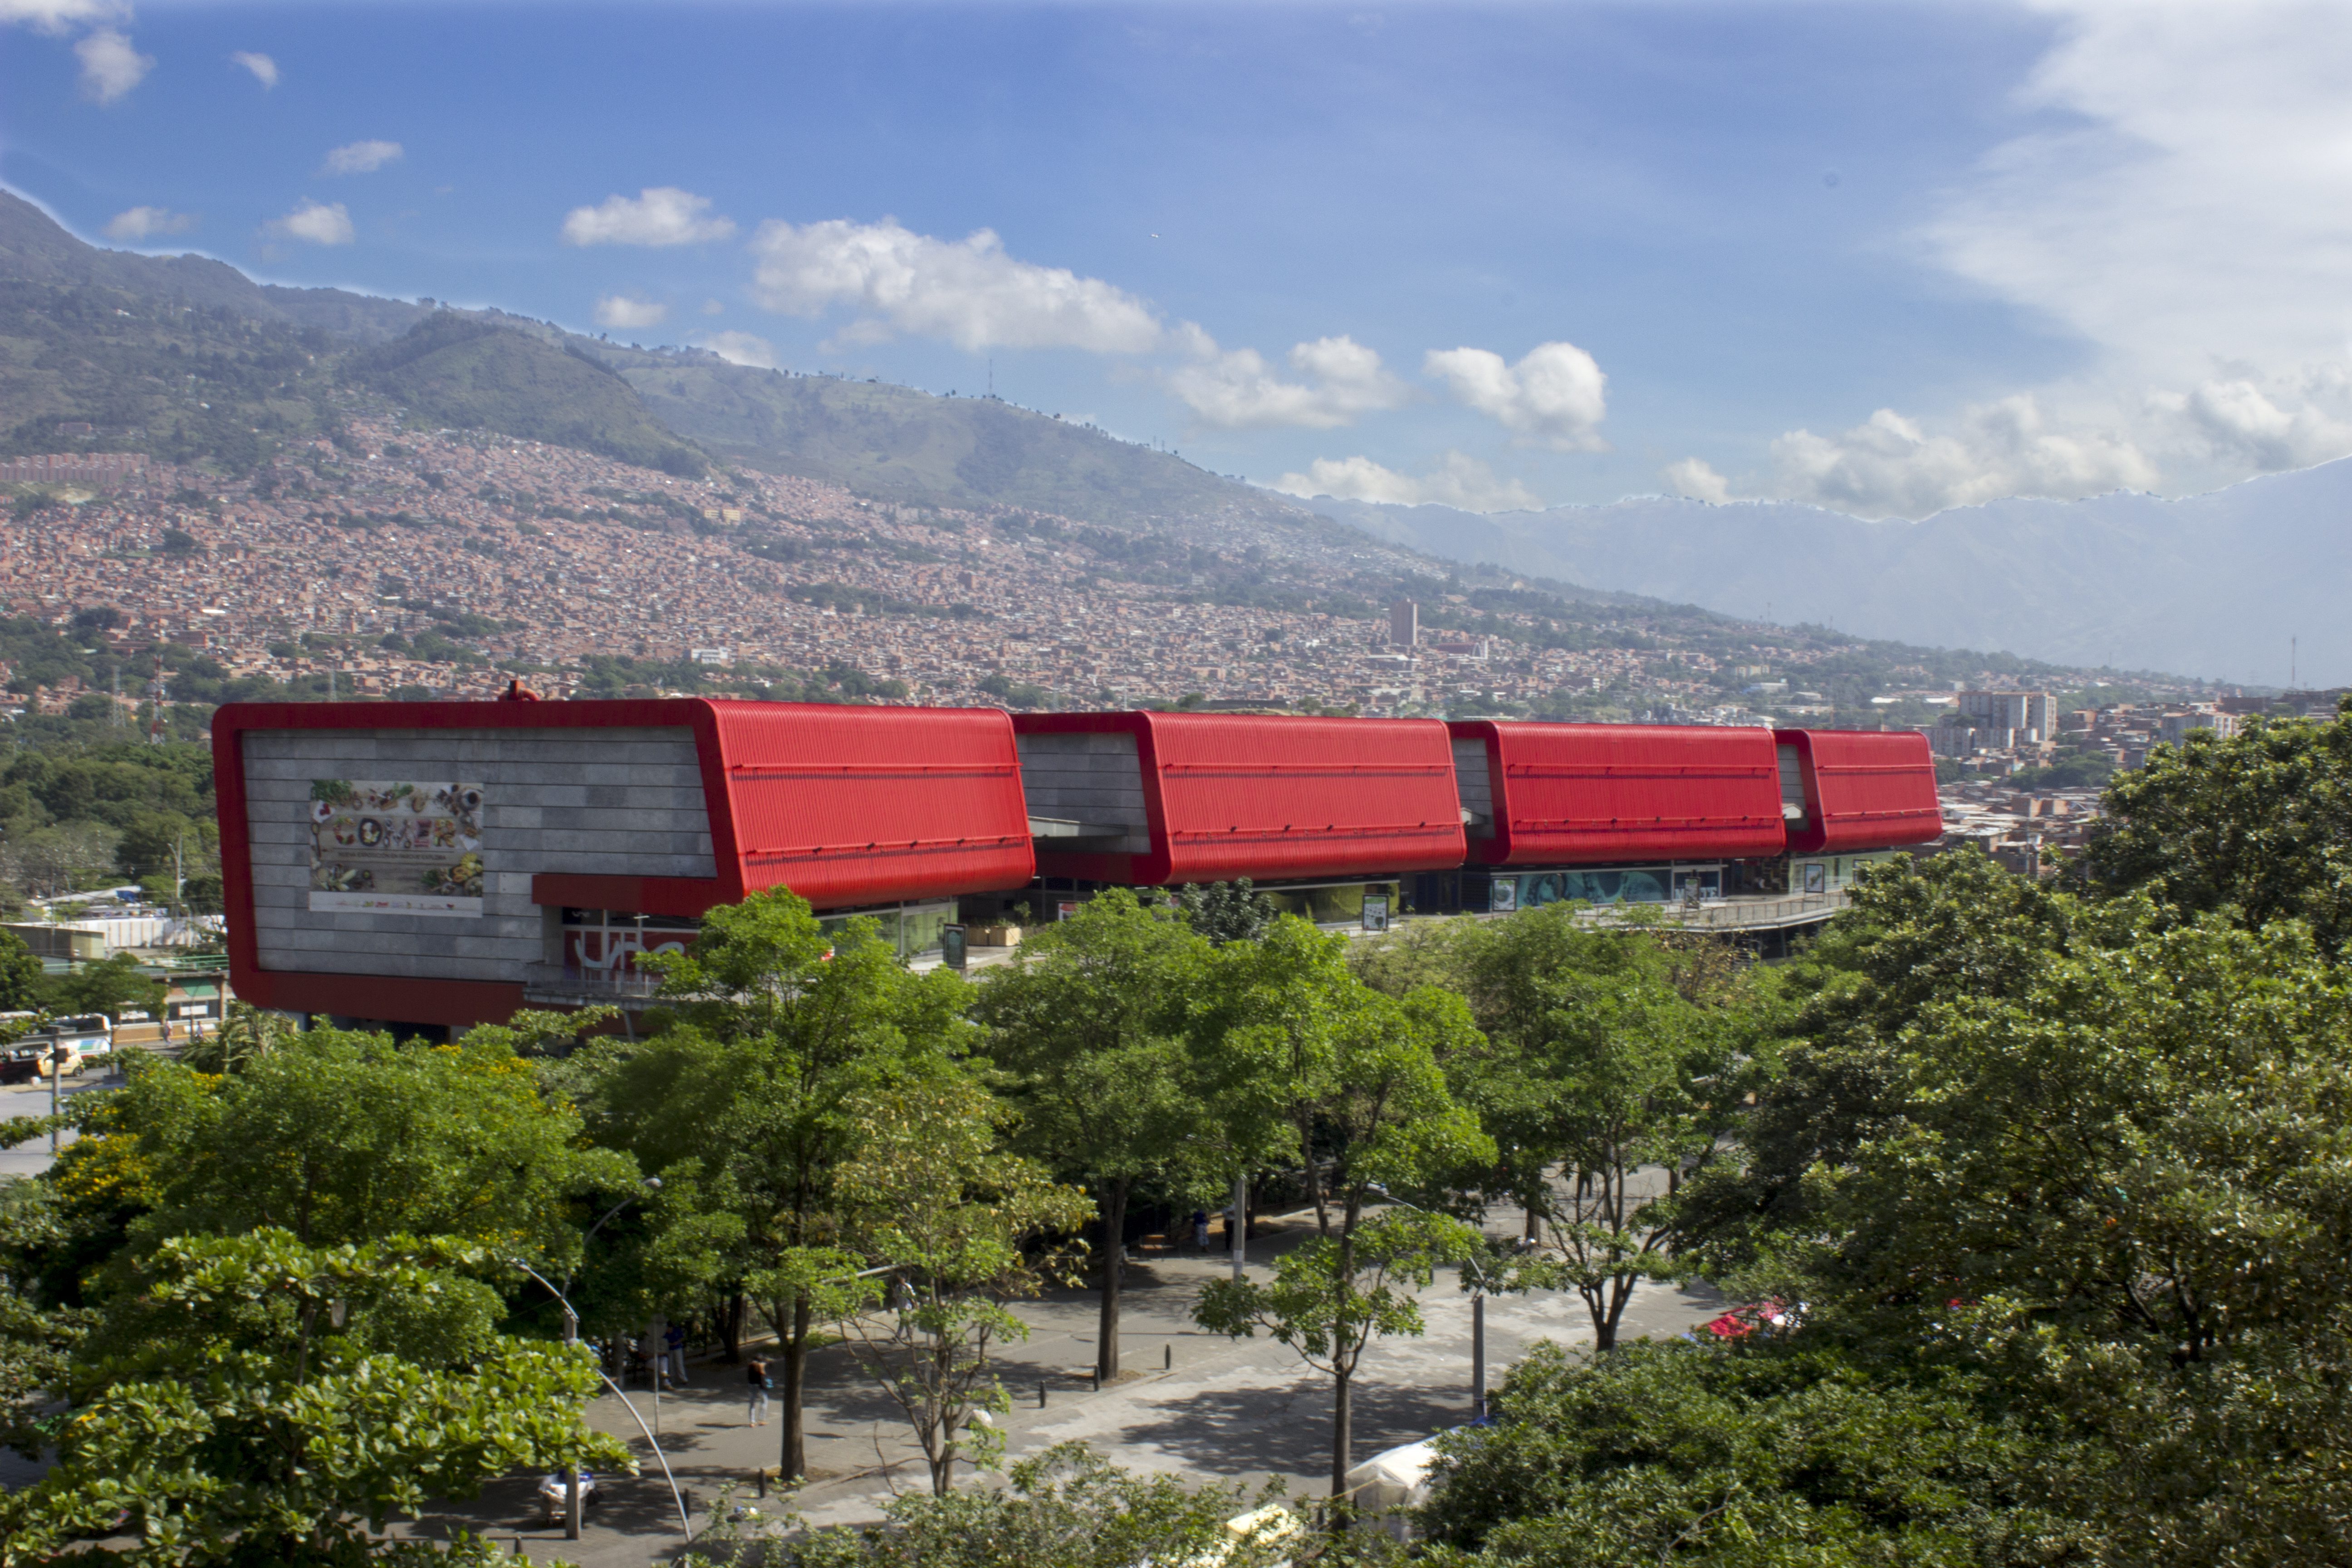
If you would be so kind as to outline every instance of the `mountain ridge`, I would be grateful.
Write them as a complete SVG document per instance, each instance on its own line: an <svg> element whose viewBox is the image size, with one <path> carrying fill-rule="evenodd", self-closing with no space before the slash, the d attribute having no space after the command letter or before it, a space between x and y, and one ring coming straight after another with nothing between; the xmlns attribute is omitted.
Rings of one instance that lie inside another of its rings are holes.
<svg viewBox="0 0 2352 1568"><path fill-rule="evenodd" d="M2284 685L2292 673L2305 683L2352 681L2352 636L2332 591L2352 564L2352 459L2338 460L2182 498L2125 490L2074 500L2013 497L1942 511L1915 522L1867 521L1807 503L1763 500L1715 503L1664 496L1489 515L1430 505L1411 508L1321 497L1305 503L1377 539L1456 562L1550 575L1738 616L1820 624L1864 637L1998 649L2051 662L2196 671L2214 679Z"/></svg>

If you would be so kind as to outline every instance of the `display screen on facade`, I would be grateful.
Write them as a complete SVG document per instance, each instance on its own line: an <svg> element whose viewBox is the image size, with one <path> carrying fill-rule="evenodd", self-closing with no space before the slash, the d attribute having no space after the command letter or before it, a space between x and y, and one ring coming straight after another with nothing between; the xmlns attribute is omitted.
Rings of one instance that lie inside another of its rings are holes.
<svg viewBox="0 0 2352 1568"><path fill-rule="evenodd" d="M311 847L310 908L315 911L400 913L478 919L483 913L481 837L482 786L478 784L384 781L313 780L310 792Z"/></svg>

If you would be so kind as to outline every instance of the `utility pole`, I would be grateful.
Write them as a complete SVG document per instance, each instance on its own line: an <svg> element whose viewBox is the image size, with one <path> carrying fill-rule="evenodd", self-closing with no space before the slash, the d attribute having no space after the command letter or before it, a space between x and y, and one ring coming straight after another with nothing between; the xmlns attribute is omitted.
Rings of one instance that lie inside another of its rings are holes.
<svg viewBox="0 0 2352 1568"><path fill-rule="evenodd" d="M163 704L168 693L163 658L159 651L154 658L153 677L151 686L151 705L150 744L162 744L164 741Z"/></svg>

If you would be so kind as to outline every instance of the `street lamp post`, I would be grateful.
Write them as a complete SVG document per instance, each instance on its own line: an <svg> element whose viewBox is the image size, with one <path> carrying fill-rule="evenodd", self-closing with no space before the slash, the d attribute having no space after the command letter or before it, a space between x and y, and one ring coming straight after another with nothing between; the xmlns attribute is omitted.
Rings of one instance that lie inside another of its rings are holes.
<svg viewBox="0 0 2352 1568"><path fill-rule="evenodd" d="M49 1135L49 1151L54 1161L60 1149L58 1122L62 1074L70 1052L64 1040L60 1038L54 1042L49 1055L51 1100Z"/></svg>
<svg viewBox="0 0 2352 1568"><path fill-rule="evenodd" d="M692 1538L690 1518L674 1477L656 1439L625 1395L599 1367L598 1377L619 1398L646 1436L672 1491L683 1533L689 1542ZM582 1522L582 1503L578 1485L578 1464L574 1462L566 1464L566 1539L579 1539ZM509 1260L556 1296L565 1313L565 1343L577 1344L578 1315L563 1292L520 1258Z"/></svg>
<svg viewBox="0 0 2352 1568"><path fill-rule="evenodd" d="M567 1466L565 1479L566 1501L566 1539L579 1540L583 1522L583 1503L580 1492L577 1465ZM559 1289L518 1260L517 1264L556 1295L564 1313L566 1344L578 1343L579 1317L568 1300L568 1291L577 1276L577 1268L567 1274L562 1289ZM583 1236L583 1260L587 1244L603 1225L639 1200L643 1193L625 1197L596 1220ZM659 1177L646 1176L640 1184L647 1191L658 1191L662 1184ZM660 1458L659 1444L648 1433L648 1440ZM682 1527L686 1518L681 1500L680 1506ZM666 1475L667 1468L665 1457L662 1460ZM629 1405L634 1419L635 1415L634 1405ZM689 1539L691 1526L686 1526ZM658 1396L658 1383L656 1379L656 1400ZM611 1379L604 1379L611 1387Z"/></svg>
<svg viewBox="0 0 2352 1568"><path fill-rule="evenodd" d="M1232 1197L1232 1217L1229 1226L1229 1246L1232 1279L1237 1283L1244 1279L1247 1223L1248 1173L1244 1170L1234 1175Z"/></svg>
<svg viewBox="0 0 2352 1568"><path fill-rule="evenodd" d="M1486 1259L1482 1257L1464 1266L1464 1273L1472 1292L1473 1344L1472 1349L1473 1422L1481 1424L1487 1419L1486 1318ZM1365 1191L1391 1205L1428 1215L1431 1211L1393 1196L1381 1184L1369 1184Z"/></svg>

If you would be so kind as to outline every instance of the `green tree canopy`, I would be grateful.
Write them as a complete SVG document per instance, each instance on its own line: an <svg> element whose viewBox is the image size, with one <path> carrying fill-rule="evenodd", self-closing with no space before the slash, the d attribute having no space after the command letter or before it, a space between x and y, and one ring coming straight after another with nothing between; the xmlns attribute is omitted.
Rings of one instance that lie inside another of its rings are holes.
<svg viewBox="0 0 2352 1568"><path fill-rule="evenodd" d="M2105 793L2106 820L2090 845L2087 866L2096 885L2115 892L2138 890L2187 914L2225 910L2252 926L2292 916L2306 921L2324 949L2339 953L2352 935L2352 723L2254 718L2231 738L2197 731L2181 745L2156 747L2141 768L2117 775Z"/></svg>
<svg viewBox="0 0 2352 1568"><path fill-rule="evenodd" d="M110 1176L137 1184L152 1211L132 1224L133 1244L144 1251L177 1235L239 1235L262 1226L282 1227L304 1247L352 1246L400 1234L456 1237L568 1266L579 1247L570 1211L575 1194L633 1185L635 1174L626 1155L585 1146L579 1112L544 1100L530 1066L501 1043L470 1040L449 1046L401 1046L383 1036L316 1029L279 1040L229 1078L211 1078L168 1060L138 1059L126 1087L100 1102L89 1132L62 1160L58 1179L69 1188Z"/></svg>
<svg viewBox="0 0 2352 1568"><path fill-rule="evenodd" d="M856 1268L843 1245L835 1182L864 1138L858 1106L896 1083L952 1075L976 1033L963 1016L965 987L950 970L911 974L869 921L854 921L836 938L823 931L803 900L780 889L710 912L690 953L656 958L672 1024L642 1047L606 1046L590 1096L597 1136L667 1176L682 1161L696 1160L709 1203L740 1221L741 1240L728 1267L731 1284L763 1302L782 1340L782 1461L789 1476L805 1467L803 1404L809 1340L832 1303L820 1283Z"/></svg>
<svg viewBox="0 0 2352 1568"><path fill-rule="evenodd" d="M975 987L974 1016L988 1030L984 1048L1002 1074L1001 1090L1020 1115L1017 1143L1024 1152L1094 1186L1103 1229L1097 1370L1106 1382L1118 1377L1122 1241L1129 1198L1138 1181L1171 1178L1198 1151L1202 1106L1188 1080L1187 1008L1205 973L1210 944L1183 920L1142 905L1126 889L1109 889L1085 902L1072 919L1049 926L1015 950L1013 961ZM1187 1173L1213 1187L1222 1171Z"/></svg>

